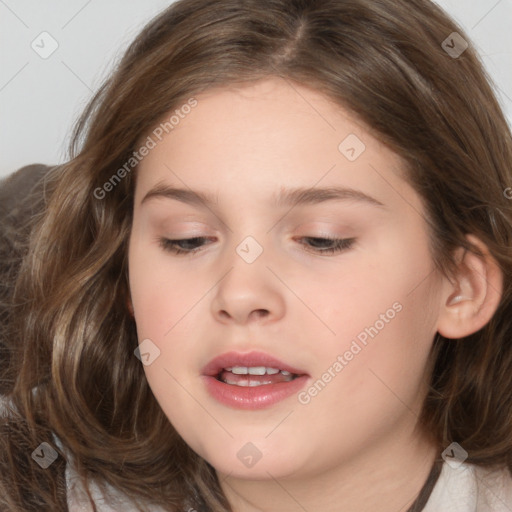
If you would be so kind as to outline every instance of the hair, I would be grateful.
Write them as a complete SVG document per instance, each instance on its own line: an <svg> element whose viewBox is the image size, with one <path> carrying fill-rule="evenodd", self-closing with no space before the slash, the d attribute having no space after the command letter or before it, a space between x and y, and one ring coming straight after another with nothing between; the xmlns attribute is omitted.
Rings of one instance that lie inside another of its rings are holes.
<svg viewBox="0 0 512 512"><path fill-rule="evenodd" d="M180 510L193 494L207 511L231 511L212 466L189 448L169 422L151 392L140 361L132 354L137 345L135 323L128 310L127 242L131 226L136 167L99 199L95 193L132 157L138 143L167 114L203 91L252 83L273 76L317 90L361 120L374 136L403 159L405 176L422 199L430 231L432 258L438 270L451 277L456 267L453 254L458 247L482 255L465 236L472 233L485 244L503 272L503 293L496 313L484 328L462 339L448 340L436 334L430 356L430 386L419 421L434 437L441 451L455 440L469 453L468 463L512 469L512 208L503 191L512 184L512 135L483 66L472 46L456 59L447 54L441 44L453 31L469 38L439 7L427 0L179 0L151 21L132 43L112 73L91 100L76 125L67 162L52 169L44 182L47 197L42 218L35 222L9 303L10 312L2 341L9 355L2 376L2 389L12 405L11 415L0 422L0 503L12 510L65 510L64 453L71 453L82 481L105 482L139 501L160 505L167 510ZM50 440L55 433L66 450L47 470L40 469L29 456L39 442Z"/></svg>

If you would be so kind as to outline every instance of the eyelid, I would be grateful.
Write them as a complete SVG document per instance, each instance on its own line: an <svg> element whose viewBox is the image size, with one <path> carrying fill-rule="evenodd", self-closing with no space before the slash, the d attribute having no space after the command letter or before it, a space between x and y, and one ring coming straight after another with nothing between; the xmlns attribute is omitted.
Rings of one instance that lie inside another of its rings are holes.
<svg viewBox="0 0 512 512"><path fill-rule="evenodd" d="M294 237L299 240L314 240L334 244L334 246L323 248L316 248L311 245L301 243L300 245L304 246L304 251L322 256L329 255L338 255L352 248L356 241L356 237L346 238L339 238L328 236L304 236L300 237ZM213 238L206 236L193 236L195 237L179 238L173 239L162 237L158 237L158 243L163 250L177 255L188 255L192 256L196 253L201 251L203 244L192 249L184 249L179 247L179 244L194 241L200 242Z"/></svg>
<svg viewBox="0 0 512 512"><path fill-rule="evenodd" d="M304 236L299 239L321 240L330 242L334 244L334 247L332 247L321 249L315 249L314 247L306 246L310 248L304 250L308 252L312 252L318 255L337 255L343 253L348 250L351 249L356 241L356 237L346 238L341 238L325 236L317 237L319 236Z"/></svg>

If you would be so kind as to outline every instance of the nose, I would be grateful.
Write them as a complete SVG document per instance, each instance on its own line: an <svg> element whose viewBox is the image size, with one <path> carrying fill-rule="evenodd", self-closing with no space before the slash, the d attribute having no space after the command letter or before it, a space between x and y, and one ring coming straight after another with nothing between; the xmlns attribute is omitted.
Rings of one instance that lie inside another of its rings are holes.
<svg viewBox="0 0 512 512"><path fill-rule="evenodd" d="M233 264L230 269L217 285L211 304L212 313L218 322L226 323L245 324L255 322L262 322L267 323L276 321L283 317L285 310L285 301L282 284L268 268L261 257L253 263L247 263L236 255L239 261L233 260Z"/></svg>

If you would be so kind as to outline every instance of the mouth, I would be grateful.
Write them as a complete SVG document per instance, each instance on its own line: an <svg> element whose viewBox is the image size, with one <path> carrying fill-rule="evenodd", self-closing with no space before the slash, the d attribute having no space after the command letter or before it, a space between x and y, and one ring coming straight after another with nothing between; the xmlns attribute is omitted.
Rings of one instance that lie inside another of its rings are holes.
<svg viewBox="0 0 512 512"><path fill-rule="evenodd" d="M267 354L260 352L241 353L229 352L214 359L203 368L202 374L210 395L218 401L233 408L256 409L270 406L299 391L305 384L309 376L305 371L293 367Z"/></svg>
<svg viewBox="0 0 512 512"><path fill-rule="evenodd" d="M230 385L234 385L242 387L255 387L263 385L276 384L285 382L289 382L299 377L299 374L293 373L286 370L282 370L278 368L261 366L250 367L238 366L223 368L215 378L220 381Z"/></svg>

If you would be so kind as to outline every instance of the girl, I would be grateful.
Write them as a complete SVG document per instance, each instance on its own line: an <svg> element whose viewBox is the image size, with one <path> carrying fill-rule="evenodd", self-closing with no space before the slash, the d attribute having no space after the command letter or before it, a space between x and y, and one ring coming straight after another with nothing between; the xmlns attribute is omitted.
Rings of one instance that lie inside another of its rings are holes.
<svg viewBox="0 0 512 512"><path fill-rule="evenodd" d="M76 129L70 162L48 170L35 187L39 207L30 198L19 207L22 220L30 206L34 226L19 270L15 261L5 264L6 281L16 274L13 290L5 294L4 353L0 502L4 510L313 511L512 511L512 282L511 133L469 39L438 7L426 0L180 0L151 22L131 45L117 69L88 106Z"/></svg>

